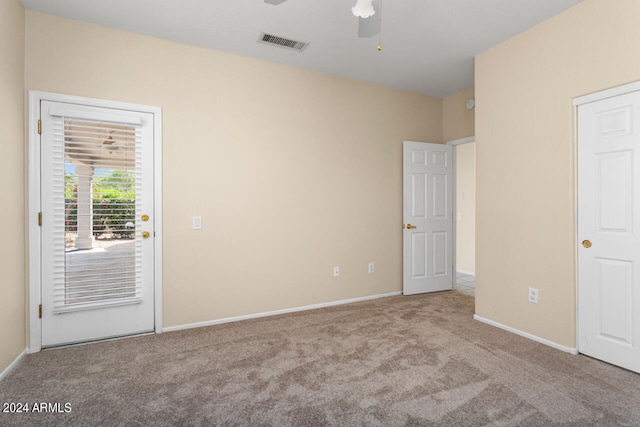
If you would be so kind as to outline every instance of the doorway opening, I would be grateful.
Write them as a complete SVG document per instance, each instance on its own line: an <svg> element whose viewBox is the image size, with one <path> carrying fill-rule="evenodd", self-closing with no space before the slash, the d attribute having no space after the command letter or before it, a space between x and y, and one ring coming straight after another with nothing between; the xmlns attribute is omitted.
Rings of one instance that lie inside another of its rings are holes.
<svg viewBox="0 0 640 427"><path fill-rule="evenodd" d="M455 260L456 278L454 284L454 289L469 295L475 296L475 202L476 198L475 171L475 136L446 142L454 147L455 179L455 232Z"/></svg>

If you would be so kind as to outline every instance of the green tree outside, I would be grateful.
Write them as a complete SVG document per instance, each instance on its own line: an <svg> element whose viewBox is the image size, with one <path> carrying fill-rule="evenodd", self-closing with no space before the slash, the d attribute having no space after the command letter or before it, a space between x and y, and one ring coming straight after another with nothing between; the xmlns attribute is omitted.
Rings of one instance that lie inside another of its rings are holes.
<svg viewBox="0 0 640 427"><path fill-rule="evenodd" d="M106 170L98 168L92 182L93 228L93 234L97 237L109 232L115 238L132 238L135 232L135 175L133 170L115 169ZM67 232L77 232L77 175L73 172L68 172L65 176L65 196L66 210L65 227Z"/></svg>

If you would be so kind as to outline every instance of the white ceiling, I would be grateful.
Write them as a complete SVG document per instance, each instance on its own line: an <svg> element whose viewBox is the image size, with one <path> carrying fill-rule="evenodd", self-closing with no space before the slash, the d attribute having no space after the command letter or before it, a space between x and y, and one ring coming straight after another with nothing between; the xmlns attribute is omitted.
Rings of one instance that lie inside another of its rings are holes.
<svg viewBox="0 0 640 427"><path fill-rule="evenodd" d="M356 0L288 0L276 7L259 0L20 0L25 8L183 43L237 54L438 97L445 97L473 87L473 59L475 55L578 3L583 0L382 0L382 51L377 51L378 35L368 39L358 38L358 20L350 11ZM297 52L256 42L261 32L311 43L303 52Z"/></svg>

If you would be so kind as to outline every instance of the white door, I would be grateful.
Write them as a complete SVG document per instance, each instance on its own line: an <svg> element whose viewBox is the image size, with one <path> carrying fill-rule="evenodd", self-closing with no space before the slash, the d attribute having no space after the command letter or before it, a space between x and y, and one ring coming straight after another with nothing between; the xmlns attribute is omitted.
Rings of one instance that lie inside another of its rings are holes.
<svg viewBox="0 0 640 427"><path fill-rule="evenodd" d="M41 249L42 346L52 346L146 332L154 330L154 299L153 130L153 114L56 102L42 101L40 113L42 126L41 143Z"/></svg>
<svg viewBox="0 0 640 427"><path fill-rule="evenodd" d="M453 289L453 253L452 182L453 176L452 147L447 145L405 141L403 147L403 291L405 295Z"/></svg>
<svg viewBox="0 0 640 427"><path fill-rule="evenodd" d="M626 94L578 106L578 314L579 352L640 373L640 91Z"/></svg>

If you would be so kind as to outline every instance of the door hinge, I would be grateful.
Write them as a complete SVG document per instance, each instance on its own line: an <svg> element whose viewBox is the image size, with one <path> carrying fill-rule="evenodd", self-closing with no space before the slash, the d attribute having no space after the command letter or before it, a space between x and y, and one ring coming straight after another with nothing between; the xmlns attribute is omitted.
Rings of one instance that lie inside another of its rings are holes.
<svg viewBox="0 0 640 427"><path fill-rule="evenodd" d="M40 304L39 307L39 318L42 318L42 304Z"/></svg>
<svg viewBox="0 0 640 427"><path fill-rule="evenodd" d="M42 212L38 212L38 225L41 226L42 226Z"/></svg>
<svg viewBox="0 0 640 427"><path fill-rule="evenodd" d="M41 134L42 132L42 123L40 119L38 121L37 127L38 125L37 131L38 129L38 134Z"/></svg>

